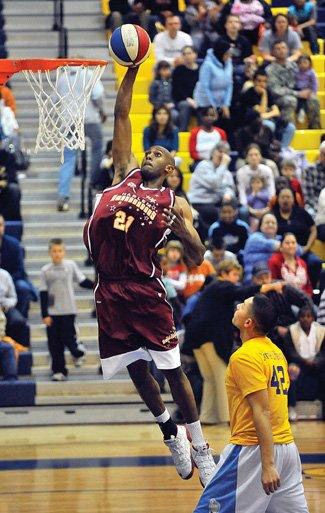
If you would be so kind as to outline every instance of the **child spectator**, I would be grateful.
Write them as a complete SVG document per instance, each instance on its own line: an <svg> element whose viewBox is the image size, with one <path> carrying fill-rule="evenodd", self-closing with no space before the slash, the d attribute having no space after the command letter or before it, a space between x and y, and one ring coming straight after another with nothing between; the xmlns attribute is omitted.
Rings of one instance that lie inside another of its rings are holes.
<svg viewBox="0 0 325 513"><path fill-rule="evenodd" d="M154 107L158 107L164 105L170 109L172 115L173 121L176 121L178 117L178 113L174 108L175 106L173 102L172 93L172 69L170 64L166 60L162 60L157 64L155 72L155 79L151 82L149 90L149 101Z"/></svg>
<svg viewBox="0 0 325 513"><path fill-rule="evenodd" d="M219 220L211 225L208 234L209 238L220 237L225 243L226 249L236 255L243 249L247 240L249 233L249 228L246 223L238 218L238 208L236 200L223 202L219 212Z"/></svg>
<svg viewBox="0 0 325 513"><path fill-rule="evenodd" d="M289 327L289 331L285 339L283 350L289 365L289 372L291 381L288 398L290 420L297 420L297 414L295 409L297 400L303 400L312 401L319 398L323 403L323 417L324 419L325 383L325 346L324 342L325 332L325 328L317 322L315 322L315 315L311 306L304 306L299 310L298 317L298 321Z"/></svg>
<svg viewBox="0 0 325 513"><path fill-rule="evenodd" d="M289 185L296 195L299 194L301 201L299 201L299 205L303 207L304 205L304 197L300 181L296 177L296 171L297 167L295 161L293 160L284 159L281 164L281 175L286 177L289 181Z"/></svg>
<svg viewBox="0 0 325 513"><path fill-rule="evenodd" d="M293 5L290 6L288 10L288 15L290 23L303 39L308 41L310 45L311 51L314 55L319 53L319 47L317 39L316 20L316 9L315 5L312 1L300 0L293 0Z"/></svg>
<svg viewBox="0 0 325 513"><path fill-rule="evenodd" d="M273 280L283 280L287 283L303 291L310 296L312 295L313 291L308 274L306 262L297 256L297 240L294 234L288 232L283 236L279 252L274 253L269 260L269 267L271 271Z"/></svg>
<svg viewBox="0 0 325 513"><path fill-rule="evenodd" d="M250 183L250 188L251 192L247 197L248 208L250 216L250 221L251 229L255 231L257 229L258 221L268 210L268 203L270 198L270 194L266 187L266 183L265 179L261 176L252 176Z"/></svg>
<svg viewBox="0 0 325 513"><path fill-rule="evenodd" d="M151 147L155 145L162 146L171 152L172 156L175 156L179 148L178 129L173 126L171 113L167 106L163 105L154 107L150 125L144 129L143 136L143 147L146 152Z"/></svg>
<svg viewBox="0 0 325 513"><path fill-rule="evenodd" d="M204 259L202 263L198 266L193 267L188 269L186 286L183 292L184 299L187 299L195 294L201 290L205 284L207 279L212 278L216 273L214 268L211 262Z"/></svg>
<svg viewBox="0 0 325 513"><path fill-rule="evenodd" d="M318 83L317 77L312 67L312 62L310 57L306 55L299 56L298 63L299 70L296 76L296 86L295 86L298 91L306 90L310 90L312 96L315 100L317 99ZM297 97L297 106L296 110L297 114L297 121L300 123L304 123L306 115L307 110L307 99Z"/></svg>
<svg viewBox="0 0 325 513"><path fill-rule="evenodd" d="M186 286L187 278L187 270L186 266L184 262L184 250L183 246L181 242L177 240L172 240L167 243L166 249L166 254L168 265L166 275L168 277L170 284L174 287L178 294L182 295L183 292Z"/></svg>
<svg viewBox="0 0 325 513"><path fill-rule="evenodd" d="M218 118L217 113L213 106L209 106L201 109L200 108L201 124L191 130L189 142L189 149L191 157L195 162L195 164L204 159L210 159L211 153L218 143L222 141L227 141L227 136L224 130L214 126ZM196 168L194 164L192 168Z"/></svg>
<svg viewBox="0 0 325 513"><path fill-rule="evenodd" d="M182 51L183 64L181 64L175 67L172 77L172 96L179 114L178 120L179 130L183 132L188 130L188 126L191 116L197 116L196 103L193 98L194 89L199 77L199 67L196 61L197 59L197 53L193 46L185 46Z"/></svg>
<svg viewBox="0 0 325 513"><path fill-rule="evenodd" d="M58 238L50 239L49 246L49 252L52 262L42 267L41 272L40 288L41 306L41 313L43 321L47 328L47 334L49 351L52 359L52 381L63 381L67 379L68 371L65 364L64 350L67 346L74 357L76 366L80 366L82 359L85 354L85 350L82 344L78 342L75 321L77 311L74 293L74 282L77 282L82 288L92 289L94 284L91 280L87 279L74 261L65 259L65 247L62 239Z"/></svg>
<svg viewBox="0 0 325 513"><path fill-rule="evenodd" d="M204 255L204 259L210 262L213 266L216 272L218 264L222 261L226 259L236 259L236 255L231 252L226 250L226 245L223 239L215 232L209 240L209 248Z"/></svg>

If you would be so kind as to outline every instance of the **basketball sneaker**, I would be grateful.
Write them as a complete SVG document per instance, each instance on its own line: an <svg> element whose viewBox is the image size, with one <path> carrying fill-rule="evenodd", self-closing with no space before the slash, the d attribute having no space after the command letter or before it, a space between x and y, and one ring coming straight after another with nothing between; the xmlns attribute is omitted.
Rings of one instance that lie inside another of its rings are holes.
<svg viewBox="0 0 325 513"><path fill-rule="evenodd" d="M213 459L211 450L208 444L198 447L191 446L191 454L194 464L198 468L200 481L203 487L205 487L216 468L216 465Z"/></svg>
<svg viewBox="0 0 325 513"><path fill-rule="evenodd" d="M186 480L191 478L193 474L194 468L193 463L191 457L191 447L189 439L188 441L186 427L177 425L177 435L172 437L168 440L164 440L164 442L169 449L171 453L176 469L181 478Z"/></svg>
<svg viewBox="0 0 325 513"><path fill-rule="evenodd" d="M54 373L53 375L52 373L51 380L53 381L62 382L60 381L65 381L67 380L67 376L66 376L62 373Z"/></svg>

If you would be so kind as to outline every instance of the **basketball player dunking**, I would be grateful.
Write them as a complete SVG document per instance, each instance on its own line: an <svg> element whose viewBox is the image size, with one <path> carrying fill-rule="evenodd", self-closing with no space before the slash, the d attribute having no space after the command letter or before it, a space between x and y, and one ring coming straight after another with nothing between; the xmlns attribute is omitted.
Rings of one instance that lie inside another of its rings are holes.
<svg viewBox="0 0 325 513"><path fill-rule="evenodd" d="M154 416L163 434L165 444L169 447L179 475L185 480L193 475L193 464L198 468L202 486L206 484L216 467L208 445L204 440L192 389L180 365L180 352L171 308L166 299L166 293L161 281L161 271L156 252L164 245L166 237L171 230L181 239L188 259L198 266L202 261L205 249L193 225L190 207L183 198L175 198L173 191L162 186L166 177L175 170L174 159L166 149L155 145L146 152L140 169L131 152L132 135L129 115L131 106L133 86L139 68L129 68L126 73L117 95L114 115L113 158L115 173L113 183L97 200L93 215L84 228L84 240L99 274L95 294L99 331L99 347L104 379L109 379L120 369L126 366L132 380L140 395ZM159 387L149 371L147 362L152 360L164 374L169 383L172 394L187 423L187 429L174 423L161 398ZM188 439L187 432L192 441L192 447Z"/></svg>

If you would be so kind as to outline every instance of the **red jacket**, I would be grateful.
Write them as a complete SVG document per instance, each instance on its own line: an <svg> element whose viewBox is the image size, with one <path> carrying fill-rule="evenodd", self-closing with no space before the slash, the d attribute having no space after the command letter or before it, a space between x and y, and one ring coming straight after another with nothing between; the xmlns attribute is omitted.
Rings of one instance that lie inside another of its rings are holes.
<svg viewBox="0 0 325 513"><path fill-rule="evenodd" d="M300 257L296 257L296 271L294 272L290 269L288 267L285 263L283 255L281 252L275 252L271 257L268 263L273 279L284 280L289 284L303 291L310 296L312 296L313 291L311 283L309 277L306 263Z"/></svg>

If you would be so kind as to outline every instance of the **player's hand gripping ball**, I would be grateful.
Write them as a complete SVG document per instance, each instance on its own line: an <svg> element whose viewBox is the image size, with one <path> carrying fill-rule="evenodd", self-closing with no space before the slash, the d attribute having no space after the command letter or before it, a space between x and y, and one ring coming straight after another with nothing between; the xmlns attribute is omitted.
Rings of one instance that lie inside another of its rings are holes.
<svg viewBox="0 0 325 513"><path fill-rule="evenodd" d="M126 67L137 66L144 62L148 57L150 53L150 46L151 42L148 34L144 29L137 25L129 24L125 24L115 29L109 41L109 50L110 54L115 61L121 65Z"/></svg>

